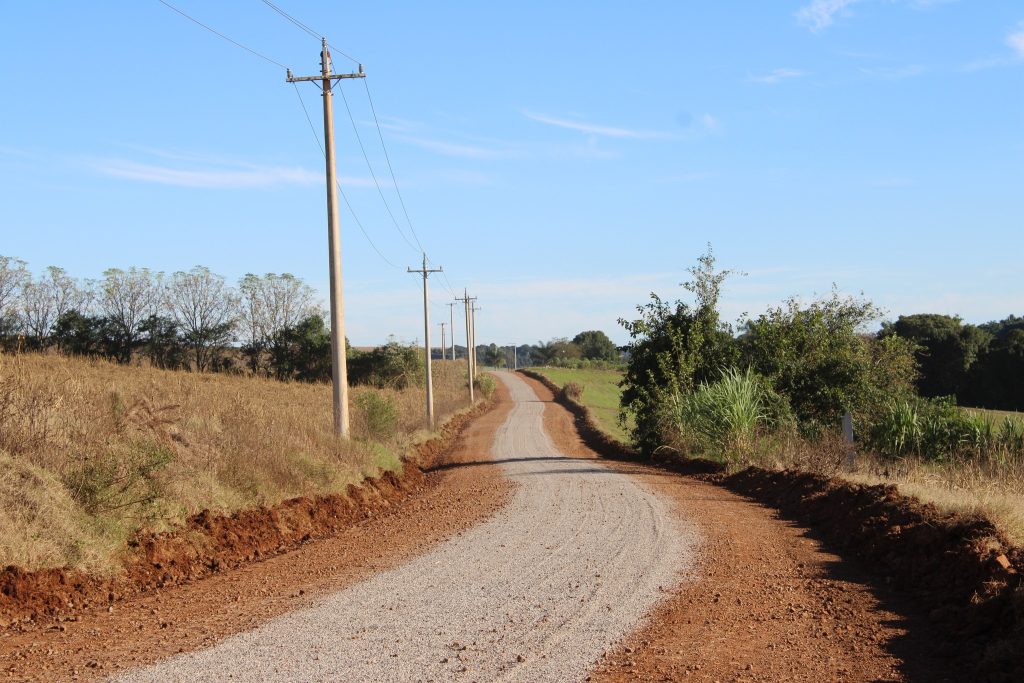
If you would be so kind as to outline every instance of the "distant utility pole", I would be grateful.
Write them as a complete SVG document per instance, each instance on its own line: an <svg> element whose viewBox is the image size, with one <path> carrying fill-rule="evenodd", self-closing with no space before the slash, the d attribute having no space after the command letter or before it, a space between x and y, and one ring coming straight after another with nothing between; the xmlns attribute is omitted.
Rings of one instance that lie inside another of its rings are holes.
<svg viewBox="0 0 1024 683"><path fill-rule="evenodd" d="M513 359L513 370L517 370L517 346L518 345L514 344L512 345L513 353L512 355Z"/></svg>
<svg viewBox="0 0 1024 683"><path fill-rule="evenodd" d="M447 304L450 310L450 323L449 327L451 335L451 359L454 360L456 359L455 352L455 337L454 320L453 313L454 301Z"/></svg>
<svg viewBox="0 0 1024 683"><path fill-rule="evenodd" d="M424 317L425 349L426 381L426 402L427 420L431 430L434 426L434 415L432 381L432 363L430 341L428 283L428 277L430 273L442 272L443 268L427 269L427 257L423 253L422 268L418 269L407 268L407 272L422 274L423 282Z"/></svg>
<svg viewBox="0 0 1024 683"><path fill-rule="evenodd" d="M438 324L441 328L441 346L442 356L441 360L446 360L446 349L447 351L445 329L448 323L442 322Z"/></svg>
<svg viewBox="0 0 1024 683"><path fill-rule="evenodd" d="M333 429L335 434L344 438L349 437L349 414L342 277L337 192L332 96L332 82L341 79L366 77L361 63L358 73L331 74L331 60L326 38L322 38L321 69L320 76L293 77L291 70L287 70L286 81L292 83L303 81L319 81L322 92L324 124L329 250L331 341L332 371Z"/></svg>
<svg viewBox="0 0 1024 683"><path fill-rule="evenodd" d="M467 347L467 352L466 356L467 362L467 372L470 404L474 401L474 374L472 346L472 328L470 320L471 315L470 310L476 298L467 296L469 295L464 289L464 297L460 298L456 296L456 301L461 301L464 305Z"/></svg>

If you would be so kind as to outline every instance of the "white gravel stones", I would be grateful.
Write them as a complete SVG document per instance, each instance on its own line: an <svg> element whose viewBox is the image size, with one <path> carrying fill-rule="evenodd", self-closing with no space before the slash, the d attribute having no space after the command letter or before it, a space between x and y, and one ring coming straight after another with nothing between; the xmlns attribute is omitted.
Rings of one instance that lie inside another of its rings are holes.
<svg viewBox="0 0 1024 683"><path fill-rule="evenodd" d="M252 631L233 636L208 649L179 655L119 677L118 681L519 681L528 682L581 680L613 643L636 628L643 617L693 563L696 534L674 519L668 504L624 475L595 461L568 459L557 452L542 427L543 404L517 375L501 373L516 404L496 438L491 455L519 485L511 503L496 516L402 566L327 597L308 608L280 616Z"/></svg>

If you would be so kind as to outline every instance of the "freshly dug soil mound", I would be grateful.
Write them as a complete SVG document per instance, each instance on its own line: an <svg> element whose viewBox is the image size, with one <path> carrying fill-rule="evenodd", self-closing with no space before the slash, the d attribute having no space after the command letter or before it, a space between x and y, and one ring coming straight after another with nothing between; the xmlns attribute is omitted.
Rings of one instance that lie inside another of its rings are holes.
<svg viewBox="0 0 1024 683"><path fill-rule="evenodd" d="M182 529L156 534L143 531L131 541L124 572L115 578L100 578L70 569L50 569L26 571L12 565L0 571L0 628L23 630L58 621L83 610L112 603L129 595L174 585L287 552L311 540L328 537L395 504L424 485L423 468L432 465L455 441L469 421L493 407L493 402L484 402L446 422L439 436L416 446L410 457L404 459L400 476L390 472L365 481L360 487L349 486L345 494L288 499L273 506L248 509L229 515L218 515L206 510L188 519Z"/></svg>
<svg viewBox="0 0 1024 683"><path fill-rule="evenodd" d="M847 557L856 556L877 578L913 596L948 637L950 645L988 681L1024 681L1024 549L1013 546L987 519L942 512L935 507L899 493L895 485L868 486L800 471L770 471L754 466L729 476L721 464L701 459L670 458L652 464L723 486L779 510L786 516L817 531L835 549ZM623 460L638 460L636 451L603 432L587 408L566 395L553 382L536 372L519 371L543 383L574 416L579 435L590 448L605 457Z"/></svg>

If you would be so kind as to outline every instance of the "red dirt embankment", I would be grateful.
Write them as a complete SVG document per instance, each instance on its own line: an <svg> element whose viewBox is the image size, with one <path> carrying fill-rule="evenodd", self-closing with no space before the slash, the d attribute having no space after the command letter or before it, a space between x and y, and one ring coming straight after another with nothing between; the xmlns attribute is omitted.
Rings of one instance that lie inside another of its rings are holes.
<svg viewBox="0 0 1024 683"><path fill-rule="evenodd" d="M123 574L113 578L100 578L69 569L22 570L11 565L0 571L0 629L28 630L87 609L109 605L126 596L176 585L284 553L308 542L337 534L341 530L380 513L425 486L424 468L432 465L439 456L450 448L469 421L493 408L494 402L485 402L447 421L439 436L416 446L411 456L404 459L401 475L388 472L357 487L349 486L344 494L288 499L273 506L243 510L230 515L218 515L206 510L188 519L183 528L158 534L143 532L131 540Z"/></svg>
<svg viewBox="0 0 1024 683"><path fill-rule="evenodd" d="M651 464L725 487L776 509L788 517L815 530L842 556L855 558L884 585L893 586L912 596L947 640L947 647L985 679L995 681L1021 681L1024 675L1024 549L1013 547L989 520L942 512L935 507L899 493L895 485L870 486L798 471L771 471L753 466L730 475L719 464L701 460L664 460ZM606 458L636 461L637 454L602 431L586 407L564 395L555 384L537 373L523 373L543 383L573 415L577 430L588 446Z"/></svg>

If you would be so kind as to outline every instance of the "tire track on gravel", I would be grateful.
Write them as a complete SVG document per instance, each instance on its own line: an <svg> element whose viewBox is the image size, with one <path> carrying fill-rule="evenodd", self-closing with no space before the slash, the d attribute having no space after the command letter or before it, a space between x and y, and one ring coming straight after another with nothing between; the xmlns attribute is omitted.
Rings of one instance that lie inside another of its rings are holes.
<svg viewBox="0 0 1024 683"><path fill-rule="evenodd" d="M249 680L561 681L582 679L604 651L638 626L643 618L692 565L697 534L675 519L669 504L624 476L590 460L573 460L559 454L542 427L543 407L525 381L503 372L500 376L516 404L496 437L491 453L518 487L511 503L501 513L411 562L325 598L312 607L282 615L255 630L232 637L211 648L171 658L120 677L120 681Z"/></svg>

